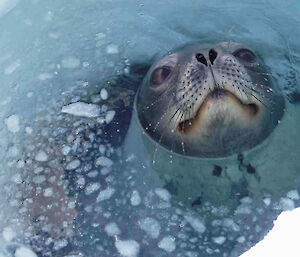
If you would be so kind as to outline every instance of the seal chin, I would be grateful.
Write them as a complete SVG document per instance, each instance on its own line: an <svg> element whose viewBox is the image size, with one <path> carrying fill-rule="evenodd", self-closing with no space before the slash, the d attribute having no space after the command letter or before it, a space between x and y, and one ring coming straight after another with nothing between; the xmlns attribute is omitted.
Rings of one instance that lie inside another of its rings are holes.
<svg viewBox="0 0 300 257"><path fill-rule="evenodd" d="M204 136L206 137L212 135L216 130L225 129L229 131L231 127L240 127L242 128L252 126L259 122L263 107L259 103L251 102L247 99L242 99L238 95L223 89L215 89L207 95L207 96L202 102L192 118L179 122L177 126L179 132L185 136Z"/></svg>

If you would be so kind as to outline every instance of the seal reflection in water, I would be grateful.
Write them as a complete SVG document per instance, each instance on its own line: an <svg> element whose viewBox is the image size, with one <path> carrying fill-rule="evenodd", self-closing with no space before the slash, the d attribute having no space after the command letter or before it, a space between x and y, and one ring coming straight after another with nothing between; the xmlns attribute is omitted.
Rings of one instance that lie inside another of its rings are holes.
<svg viewBox="0 0 300 257"><path fill-rule="evenodd" d="M136 97L135 105L137 120L143 132L146 145L154 163L154 167L162 177L166 187L178 196L179 200L193 204L200 199L224 204L227 199L237 199L251 193L248 178L240 171L244 169L251 173L255 173L255 168L248 162L255 156L251 150L261 144L272 132L283 115L285 103L282 95L274 85L270 76L262 61L252 50L243 45L230 42L224 42L216 45L196 44L187 45L171 52L155 63L150 68ZM256 180L261 179L257 175Z"/></svg>

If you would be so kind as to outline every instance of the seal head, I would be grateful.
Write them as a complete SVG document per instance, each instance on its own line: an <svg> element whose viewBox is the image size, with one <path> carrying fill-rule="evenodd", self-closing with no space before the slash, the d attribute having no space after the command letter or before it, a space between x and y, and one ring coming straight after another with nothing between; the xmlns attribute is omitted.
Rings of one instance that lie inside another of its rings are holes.
<svg viewBox="0 0 300 257"><path fill-rule="evenodd" d="M177 49L169 53L153 64L149 70L137 95L136 104L139 120L144 130L159 144L173 152L184 155L208 158L216 158L229 156L252 148L260 143L269 136L282 117L285 103L280 91L276 88L262 60L248 47L237 43L229 42L223 42L217 45L201 44L191 44Z"/></svg>

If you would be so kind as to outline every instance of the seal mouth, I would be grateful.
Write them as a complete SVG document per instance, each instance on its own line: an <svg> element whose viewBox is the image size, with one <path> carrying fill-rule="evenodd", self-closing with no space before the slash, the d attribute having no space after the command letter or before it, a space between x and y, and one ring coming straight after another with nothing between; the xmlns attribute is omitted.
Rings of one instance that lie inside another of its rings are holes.
<svg viewBox="0 0 300 257"><path fill-rule="evenodd" d="M186 119L178 123L177 127L179 132L183 134L187 134L193 131L203 124L203 116L205 120L208 111L213 109L216 104L223 106L227 105L230 106L226 112L223 112L222 108L219 107L212 111L216 116L222 112L223 116L228 115L232 113L238 113L238 115L242 115L248 119L253 119L257 118L258 114L259 114L260 108L257 103L249 102L249 100L240 98L238 95L231 92L225 89L216 88L208 94L199 107L192 118Z"/></svg>

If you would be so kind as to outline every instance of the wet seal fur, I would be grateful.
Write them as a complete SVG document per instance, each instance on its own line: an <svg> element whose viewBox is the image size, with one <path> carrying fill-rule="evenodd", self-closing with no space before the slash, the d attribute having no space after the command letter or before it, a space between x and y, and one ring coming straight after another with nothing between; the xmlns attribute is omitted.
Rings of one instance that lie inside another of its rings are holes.
<svg viewBox="0 0 300 257"><path fill-rule="evenodd" d="M283 117L285 105L284 97L274 82L262 60L247 46L231 42L224 42L217 44L191 44L178 48L161 58L151 66L135 98L134 118L131 124L125 145L129 145L138 135L130 135L132 131L141 131L141 137L146 149L145 157L152 161L152 166L158 173L162 181L162 185L172 193L176 202L189 208L196 208L205 201L218 206L223 205L231 209L238 205L240 199L246 196L253 195L261 196L263 191L258 188L267 173L261 175L261 169L257 168L259 157L264 155L265 149L272 137L272 133ZM264 189L267 191L282 191L271 186Z"/></svg>

